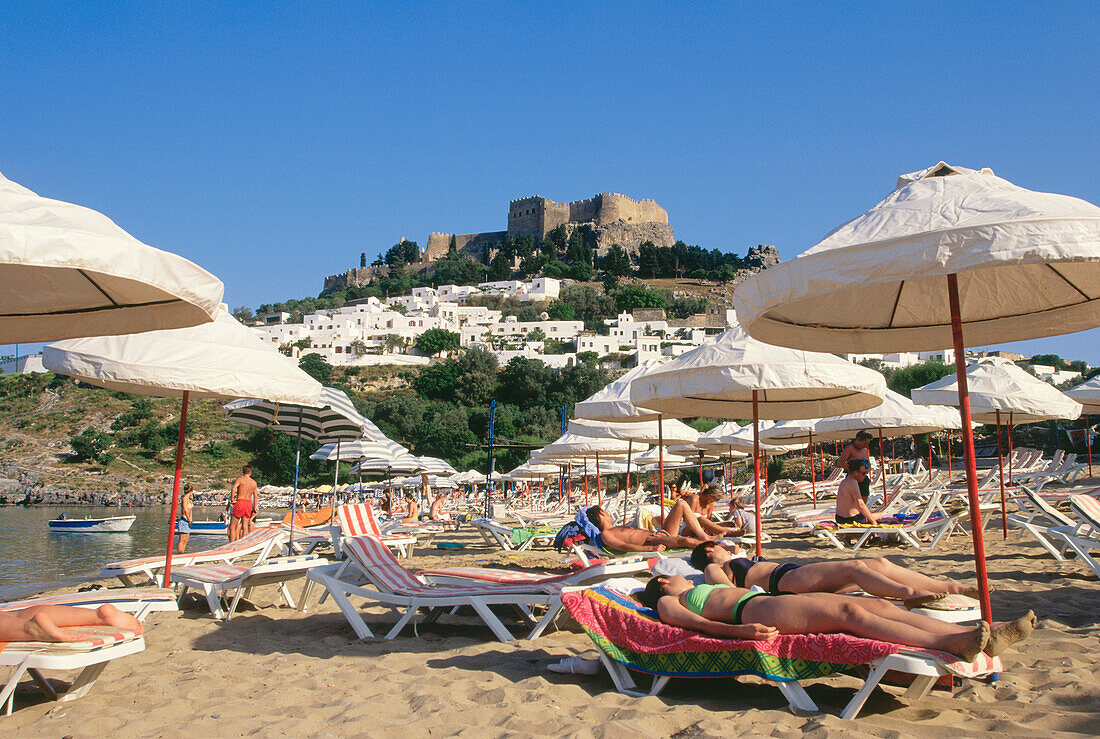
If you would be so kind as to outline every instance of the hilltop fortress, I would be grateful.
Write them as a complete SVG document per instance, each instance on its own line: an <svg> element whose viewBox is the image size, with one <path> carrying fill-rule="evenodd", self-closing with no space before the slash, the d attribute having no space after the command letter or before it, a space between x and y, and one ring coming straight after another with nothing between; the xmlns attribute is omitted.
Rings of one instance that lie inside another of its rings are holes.
<svg viewBox="0 0 1100 739"><path fill-rule="evenodd" d="M659 246L671 246L675 241L667 212L651 199L637 200L618 193L601 193L589 199L564 203L537 196L510 201L507 219L507 230L469 234L431 233L422 255L422 267L445 257L452 235L458 248L476 258L482 258L486 247L495 250L505 235L517 236L529 234L543 239L553 229L564 225L569 236L576 227L588 226L595 234L600 255L604 255L609 247L617 243L624 247L631 255L635 255L641 242L650 241Z"/></svg>

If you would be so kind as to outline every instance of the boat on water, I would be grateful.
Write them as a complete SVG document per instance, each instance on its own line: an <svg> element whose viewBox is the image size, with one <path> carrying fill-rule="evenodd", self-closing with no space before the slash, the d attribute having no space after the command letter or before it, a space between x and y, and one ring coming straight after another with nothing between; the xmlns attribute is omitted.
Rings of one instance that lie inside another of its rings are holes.
<svg viewBox="0 0 1100 739"><path fill-rule="evenodd" d="M136 521L136 516L126 516L99 518L75 518L59 517L48 522L50 532L63 533L77 533L81 534L98 533L126 533Z"/></svg>
<svg viewBox="0 0 1100 739"><path fill-rule="evenodd" d="M227 522L219 520L205 520L203 521L194 521L190 523L191 535L227 534Z"/></svg>

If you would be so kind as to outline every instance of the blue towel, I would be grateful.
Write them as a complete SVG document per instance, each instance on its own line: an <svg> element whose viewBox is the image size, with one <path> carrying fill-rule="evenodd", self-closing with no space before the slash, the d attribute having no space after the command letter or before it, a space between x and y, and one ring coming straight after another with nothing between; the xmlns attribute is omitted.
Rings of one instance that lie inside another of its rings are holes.
<svg viewBox="0 0 1100 739"><path fill-rule="evenodd" d="M577 512L574 520L586 537L598 548L602 548L601 531L588 519L585 508Z"/></svg>

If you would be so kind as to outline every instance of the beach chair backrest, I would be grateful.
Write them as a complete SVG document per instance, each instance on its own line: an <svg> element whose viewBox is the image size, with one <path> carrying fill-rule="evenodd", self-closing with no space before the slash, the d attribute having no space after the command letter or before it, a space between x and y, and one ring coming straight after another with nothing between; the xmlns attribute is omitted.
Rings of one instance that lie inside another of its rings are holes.
<svg viewBox="0 0 1100 739"><path fill-rule="evenodd" d="M274 527L262 527L256 529L245 536L232 542L227 543L213 549L197 552L192 555L193 560L205 558L215 558L227 555L232 555L249 551L260 548L273 540L284 536L284 532Z"/></svg>
<svg viewBox="0 0 1100 739"><path fill-rule="evenodd" d="M1048 503L1035 491L1025 486L1019 486L1025 496L1038 512L1040 512L1049 519L1062 526L1071 526L1076 523L1063 514Z"/></svg>
<svg viewBox="0 0 1100 739"><path fill-rule="evenodd" d="M1075 494L1070 499L1071 506L1080 517L1092 527L1095 533L1100 534L1100 501L1090 495L1080 494Z"/></svg>
<svg viewBox="0 0 1100 739"><path fill-rule="evenodd" d="M424 584L399 563L390 550L379 539L369 536L357 536L344 541L344 551L353 558L378 588L394 593L404 592L423 588Z"/></svg>
<svg viewBox="0 0 1100 739"><path fill-rule="evenodd" d="M937 490L932 493L928 500L927 504L917 520L911 525L920 526L926 523L933 513L941 510L940 502L941 496L941 492Z"/></svg>
<svg viewBox="0 0 1100 739"><path fill-rule="evenodd" d="M341 529L345 537L355 537L366 536L381 537L382 533L374 516L373 509L369 504L357 503L338 507L338 517Z"/></svg>

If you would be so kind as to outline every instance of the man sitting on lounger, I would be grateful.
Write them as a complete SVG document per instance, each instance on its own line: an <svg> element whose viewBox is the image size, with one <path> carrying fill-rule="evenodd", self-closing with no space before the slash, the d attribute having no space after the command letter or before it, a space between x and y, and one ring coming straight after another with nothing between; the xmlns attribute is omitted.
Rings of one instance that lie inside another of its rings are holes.
<svg viewBox="0 0 1100 739"><path fill-rule="evenodd" d="M589 507L585 512L587 518L600 532L600 546L614 552L660 552L669 549L684 549L694 547L706 540L713 540L702 529L685 501L680 500L666 516L661 530L654 532L644 529L625 526L615 526L613 518L598 505ZM681 523L685 525L687 530L692 536L679 536Z"/></svg>
<svg viewBox="0 0 1100 739"><path fill-rule="evenodd" d="M662 622L723 638L768 641L781 634L846 633L860 637L915 647L945 651L971 662L981 651L993 657L1030 634L1037 620L1032 612L1014 621L996 625L993 629L983 620L976 628L949 623L903 609L881 599L855 597L826 593L772 595L733 586L712 584L695 586L684 577L653 577L639 598L643 605L656 609Z"/></svg>
<svg viewBox="0 0 1100 739"><path fill-rule="evenodd" d="M682 495L681 499L686 502L695 515L702 530L710 534L717 534L723 536L740 535L740 530L732 527L720 525L711 519L714 513L715 502L722 496L722 491L716 486L710 485L697 494L686 493Z"/></svg>
<svg viewBox="0 0 1100 739"><path fill-rule="evenodd" d="M143 634L143 626L138 620L110 605L105 604L96 609L59 605L48 605L34 606L8 613L0 613L0 642L27 641L50 642L76 642L90 639L88 635L75 631L68 630L63 627L100 626L109 626L131 631L136 635Z"/></svg>
<svg viewBox="0 0 1100 739"><path fill-rule="evenodd" d="M831 593L849 593L860 589L875 596L903 601L906 608L924 607L953 593L977 598L977 590L952 581L933 579L894 564L885 558L874 558L813 563L801 565L790 562L778 563L756 558L734 557L734 552L718 542L705 542L695 547L690 558L691 565L705 573L707 583L729 585L741 588L759 587L771 594L826 592Z"/></svg>
<svg viewBox="0 0 1100 739"><path fill-rule="evenodd" d="M846 477L839 485L836 498L835 520L837 524L878 524L878 519L869 509L865 500L861 494L861 484L868 479L870 468L868 461L856 458L848 463L848 472Z"/></svg>

